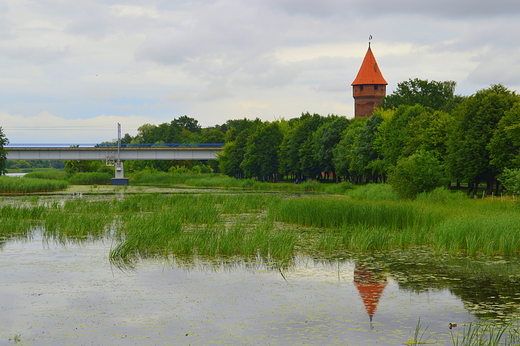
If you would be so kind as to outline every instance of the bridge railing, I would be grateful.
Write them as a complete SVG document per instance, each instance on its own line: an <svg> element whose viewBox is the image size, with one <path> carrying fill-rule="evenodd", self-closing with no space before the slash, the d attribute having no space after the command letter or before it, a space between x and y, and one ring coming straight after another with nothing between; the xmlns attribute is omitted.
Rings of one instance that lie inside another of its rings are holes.
<svg viewBox="0 0 520 346"><path fill-rule="evenodd" d="M121 143L121 148L158 148L162 147L175 148L222 148L226 143L155 143L157 144L151 143L136 143L138 144L131 143L129 144L125 143ZM96 147L105 148L105 147L112 148L117 148L117 143L111 144L113 143L104 143L96 145Z"/></svg>
<svg viewBox="0 0 520 346"><path fill-rule="evenodd" d="M5 148L112 148L116 148L118 147L117 143L85 144L50 143L11 143L3 147ZM121 143L121 148L196 148L222 148L226 143L152 143L141 143L133 144Z"/></svg>

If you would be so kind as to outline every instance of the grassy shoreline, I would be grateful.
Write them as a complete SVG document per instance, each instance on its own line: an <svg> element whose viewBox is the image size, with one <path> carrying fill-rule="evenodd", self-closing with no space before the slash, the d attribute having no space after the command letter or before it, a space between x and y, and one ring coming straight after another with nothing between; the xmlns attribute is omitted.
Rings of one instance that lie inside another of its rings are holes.
<svg viewBox="0 0 520 346"><path fill-rule="evenodd" d="M347 251L362 251L404 249L416 246L426 247L440 254L495 255L520 256L520 209L517 204L509 201L467 199L460 195L453 195L446 191L439 191L414 201L404 201L389 199L368 199L367 193L372 187L353 189L351 195L304 194L270 193L244 193L226 190L183 190L142 187L84 186L71 188L60 194L93 194L106 195L106 199L89 201L82 198L64 201L63 206L51 205L41 212L37 196L31 205L20 206L16 213L32 215L36 209L40 214L35 217L16 216L21 220L39 222L48 228L52 228L54 235L80 236L97 235L104 232L113 232L121 242L111 257L127 258L145 256L167 256L176 254L238 255L289 258L299 251L324 254L328 256ZM3 205L2 219L13 219L14 211ZM388 193L383 186L379 186L381 197ZM98 212L106 216L102 220L96 219ZM2 226L1 233L8 227ZM122 193L124 198L116 197ZM91 230L84 225L91 225Z"/></svg>

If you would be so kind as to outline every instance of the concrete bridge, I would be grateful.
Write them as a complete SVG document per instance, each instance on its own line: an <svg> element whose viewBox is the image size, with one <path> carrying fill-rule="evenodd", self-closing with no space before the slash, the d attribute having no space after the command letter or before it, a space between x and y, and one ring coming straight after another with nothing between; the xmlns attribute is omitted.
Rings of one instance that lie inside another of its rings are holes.
<svg viewBox="0 0 520 346"><path fill-rule="evenodd" d="M163 144L157 145L147 144L114 146L108 145L82 146L81 145L76 147L59 145L18 145L14 144L3 147L7 152L7 160L104 160L108 166L115 166L115 178L112 183L128 183L128 180L124 178L124 167L123 162L126 160L209 160L216 159L221 150L224 145L223 143L201 144L186 144Z"/></svg>
<svg viewBox="0 0 520 346"><path fill-rule="evenodd" d="M108 160L164 160L207 160L216 159L217 155L221 152L223 144L163 144L155 146L122 146L118 150L118 146L74 147L38 146L31 147L27 146L6 146L7 156L7 160Z"/></svg>

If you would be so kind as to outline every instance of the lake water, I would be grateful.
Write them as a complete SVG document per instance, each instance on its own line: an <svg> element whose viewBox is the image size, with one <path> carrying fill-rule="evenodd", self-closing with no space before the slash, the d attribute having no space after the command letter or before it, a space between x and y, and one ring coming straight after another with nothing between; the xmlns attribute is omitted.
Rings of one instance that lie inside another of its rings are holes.
<svg viewBox="0 0 520 346"><path fill-rule="evenodd" d="M348 254L328 259L301 255L280 267L260 260L245 263L244 259L174 258L169 261L153 259L137 261L132 268L119 266L109 260L109 253L116 245L112 239L83 240L71 239L63 241L44 239L39 230L34 230L29 236L0 239L0 344L37 345L373 345L402 345L412 340L419 322L423 341L430 345L452 345L451 336L463 333L470 323L490 318L497 322L517 318L520 299L520 259L503 257L479 258L436 256L419 250ZM85 198L79 193L40 196L40 203L67 198ZM3 197L2 204L30 203L30 197ZM88 198L113 198L113 195L95 195ZM450 330L449 323L458 325Z"/></svg>
<svg viewBox="0 0 520 346"><path fill-rule="evenodd" d="M6 176L15 177L22 177L28 173L7 173Z"/></svg>
<svg viewBox="0 0 520 346"><path fill-rule="evenodd" d="M5 241L0 251L0 344L14 343L13 337L18 334L22 345L205 345L209 344L256 345L400 345L412 339L419 319L431 344L446 345L450 337L449 323L456 323L460 326L475 320L461 299L448 289L428 289L418 293L411 289L403 289L391 275L374 272L361 264L346 260L317 261L307 257L298 257L290 267L278 270L262 263L246 265L239 260L221 263L199 259L165 262L150 260L140 262L131 270L117 267L109 262L108 253L113 245L109 240L60 244L43 240L38 231L32 237Z"/></svg>

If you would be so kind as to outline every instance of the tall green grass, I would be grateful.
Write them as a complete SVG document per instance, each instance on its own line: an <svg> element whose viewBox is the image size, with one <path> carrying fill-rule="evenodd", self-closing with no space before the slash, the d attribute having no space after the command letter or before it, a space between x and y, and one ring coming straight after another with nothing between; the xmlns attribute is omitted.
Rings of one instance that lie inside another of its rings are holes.
<svg viewBox="0 0 520 346"><path fill-rule="evenodd" d="M66 181L53 180L28 178L0 176L0 193L15 194L33 193L44 192L58 191L67 189L68 185Z"/></svg>
<svg viewBox="0 0 520 346"><path fill-rule="evenodd" d="M46 204L40 200L15 206L0 207L0 220L28 220L28 224L43 221L46 237L55 239L99 237L113 234L120 243L113 252L113 258L154 254L184 254L264 256L286 257L295 252L336 254L351 251L389 250L419 246L430 248L439 253L478 255L520 255L520 209L509 202L467 199L447 191L440 190L419 197L414 201L396 201L385 199L369 200L366 192L355 198L350 193L346 196L273 194L269 193L189 194L147 194L127 195L124 199L110 198L99 200L70 199L62 203ZM1 225L8 232L15 232L15 227Z"/></svg>
<svg viewBox="0 0 520 346"><path fill-rule="evenodd" d="M51 171L37 171L29 173L28 173L23 177L26 178L44 179L57 180L66 180L69 176L69 175L66 171L60 170L53 170Z"/></svg>
<svg viewBox="0 0 520 346"><path fill-rule="evenodd" d="M68 178L68 183L76 185L95 185L93 184L102 185L106 185L111 184L111 180L113 175L109 173L95 172L79 172L74 174Z"/></svg>
<svg viewBox="0 0 520 346"><path fill-rule="evenodd" d="M126 215L122 221L118 232L121 242L111 251L110 256L112 260L130 260L137 257L166 257L173 255L224 256L233 256L237 255L248 256L261 256L277 258L286 258L292 255L293 249L296 242L296 234L289 232L275 232L265 223L259 222L252 226L251 222L245 223L237 219L231 223L206 223L201 225L200 221L208 216L188 216L184 210L167 209L153 214ZM195 220L196 224L189 225Z"/></svg>
<svg viewBox="0 0 520 346"><path fill-rule="evenodd" d="M378 200L395 201L399 200L399 198L395 192L391 188L388 184L366 184L368 185L359 186L354 189L347 190L345 194L350 197L357 200L367 200L374 201Z"/></svg>
<svg viewBox="0 0 520 346"><path fill-rule="evenodd" d="M43 206L19 205L5 205L0 207L0 234L5 235L25 235L29 234L30 230L37 226L39 222L45 218L47 214L47 209Z"/></svg>
<svg viewBox="0 0 520 346"><path fill-rule="evenodd" d="M100 213L92 214L88 213L82 214L51 212L46 217L43 226L44 226L44 230L43 234L44 238L57 240L60 242L65 242L68 240L84 239L89 238L95 239L106 236L114 220L113 215L105 213Z"/></svg>
<svg viewBox="0 0 520 346"><path fill-rule="evenodd" d="M437 253L447 252L452 253L461 252L473 256L480 253L486 255L516 255L520 254L520 214L511 212L501 212L499 213L485 213L474 215L464 215L448 219L435 227L433 232L432 243L435 244L435 249Z"/></svg>
<svg viewBox="0 0 520 346"><path fill-rule="evenodd" d="M380 202L371 202L340 198L323 197L319 198L299 197L301 198L288 198L280 202L273 211L276 213L277 220L284 222L300 224L306 226L330 228L340 228L352 225L364 225L370 227L384 227L391 230L401 230L407 228L427 228L442 220L442 216L419 208L408 202L396 202L392 203Z"/></svg>
<svg viewBox="0 0 520 346"><path fill-rule="evenodd" d="M520 344L520 329L515 321L507 323L501 323L497 324L493 322L483 321L485 322L472 323L465 327L461 337L452 333L452 341L454 346L515 346Z"/></svg>
<svg viewBox="0 0 520 346"><path fill-rule="evenodd" d="M24 178L39 179L62 180L67 181L71 184L78 185L92 185L96 184L101 185L106 185L111 183L111 178L114 176L110 173L102 172L78 172L73 174L69 174L64 171L37 171L25 175Z"/></svg>
<svg viewBox="0 0 520 346"><path fill-rule="evenodd" d="M437 253L464 254L474 256L479 254L490 255L520 255L520 211L509 203L467 200L447 192L437 192L430 195L421 197L416 201L388 201L330 197L315 198L311 197L289 198L279 202L271 211L279 222L305 226L323 230L322 232L316 232L314 248L330 253L345 250L363 251L374 250L388 250L396 248L407 248L415 246L427 246L435 249Z"/></svg>

